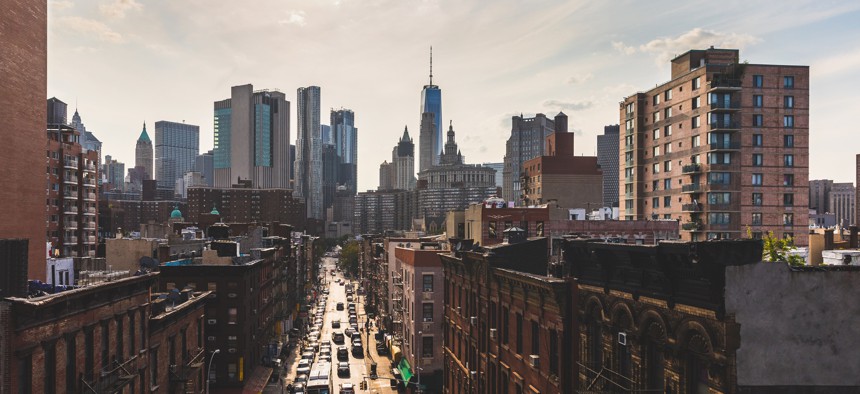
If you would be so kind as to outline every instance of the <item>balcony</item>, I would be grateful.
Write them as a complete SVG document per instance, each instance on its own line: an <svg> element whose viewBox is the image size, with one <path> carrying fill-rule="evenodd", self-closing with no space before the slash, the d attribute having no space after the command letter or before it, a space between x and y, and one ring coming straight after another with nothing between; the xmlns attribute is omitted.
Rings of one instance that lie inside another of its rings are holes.
<svg viewBox="0 0 860 394"><path fill-rule="evenodd" d="M92 164L86 164L84 168L84 170L89 172L93 172L96 170L94 165Z"/></svg>
<svg viewBox="0 0 860 394"><path fill-rule="evenodd" d="M200 370L203 366L205 361L205 351L202 347L194 350L189 350L187 355L183 359L184 363L180 365L169 365L169 377L171 382L185 382L193 378L198 375Z"/></svg>
<svg viewBox="0 0 860 394"><path fill-rule="evenodd" d="M89 229L95 229L96 227L96 223L94 222L86 222L84 228Z"/></svg>
<svg viewBox="0 0 860 394"><path fill-rule="evenodd" d="M741 89L741 79L718 78L708 82L708 91L729 90L733 91Z"/></svg>
<svg viewBox="0 0 860 394"><path fill-rule="evenodd" d="M736 130L740 128L739 122L735 121L731 121L729 122L719 122L709 123L710 130L718 130L723 129L732 130Z"/></svg>
<svg viewBox="0 0 860 394"><path fill-rule="evenodd" d="M71 244L77 244L78 240L79 239L75 236L68 236L64 238L64 244L70 245Z"/></svg>
<svg viewBox="0 0 860 394"><path fill-rule="evenodd" d="M65 177L63 180L64 183L69 184L77 184L78 182L78 178L75 176L68 176L70 177Z"/></svg>
<svg viewBox="0 0 860 394"><path fill-rule="evenodd" d="M633 119L635 112L626 112L625 115L625 119L628 120Z"/></svg>
<svg viewBox="0 0 860 394"><path fill-rule="evenodd" d="M713 142L709 144L711 151L722 150L728 150L735 151L740 150L740 142Z"/></svg>
<svg viewBox="0 0 860 394"><path fill-rule="evenodd" d="M95 201L96 197L95 193L85 193L84 196L84 200L89 201Z"/></svg>
<svg viewBox="0 0 860 394"><path fill-rule="evenodd" d="M633 183L634 180L632 179L635 177L631 176L626 176L625 179L625 183Z"/></svg>
<svg viewBox="0 0 860 394"><path fill-rule="evenodd" d="M70 169L78 169L79 165L77 160L64 160L64 167Z"/></svg>
<svg viewBox="0 0 860 394"><path fill-rule="evenodd" d="M64 222L64 228L67 229L77 229L78 227L78 222L76 221L68 221Z"/></svg>
<svg viewBox="0 0 860 394"><path fill-rule="evenodd" d="M78 193L76 192L67 191L63 194L66 199L70 199L77 200L78 198Z"/></svg>
<svg viewBox="0 0 860 394"><path fill-rule="evenodd" d="M634 149L634 145L632 144L625 146L625 152L632 152Z"/></svg>
<svg viewBox="0 0 860 394"><path fill-rule="evenodd" d="M696 203L692 203L690 204L683 204L682 207L682 211L685 212L701 212L702 210L701 204Z"/></svg>
<svg viewBox="0 0 860 394"><path fill-rule="evenodd" d="M737 211L738 209L734 207L731 203L724 203L720 204L709 204L708 206L708 210L712 212L723 211Z"/></svg>
<svg viewBox="0 0 860 394"><path fill-rule="evenodd" d="M727 103L725 101L721 101L713 102L709 103L710 109L713 111L719 111L724 110L735 111L740 110L740 102L737 100L732 100Z"/></svg>
<svg viewBox="0 0 860 394"><path fill-rule="evenodd" d="M701 222L694 221L692 222L687 222L682 224L681 227L683 231L697 232L701 231L702 227L702 226Z"/></svg>
<svg viewBox="0 0 860 394"><path fill-rule="evenodd" d="M72 215L76 215L78 213L78 209L77 206L65 206L64 209L64 214Z"/></svg>
<svg viewBox="0 0 860 394"><path fill-rule="evenodd" d="M96 208L92 207L87 207L83 212L84 216L85 215L91 216L96 214L97 212Z"/></svg>
<svg viewBox="0 0 860 394"><path fill-rule="evenodd" d="M85 388L82 392L93 393L109 393L122 392L125 387L134 381L137 376L137 357L136 355L121 363L115 361L112 366L102 370L96 381L91 375L88 379L82 376L81 382Z"/></svg>
<svg viewBox="0 0 860 394"><path fill-rule="evenodd" d="M95 244L96 242L97 241L95 236L90 236L83 238L83 243L86 244Z"/></svg>
<svg viewBox="0 0 860 394"><path fill-rule="evenodd" d="M701 171L701 166L698 164L690 164L682 167L682 174L693 174L700 173Z"/></svg>
<svg viewBox="0 0 860 394"><path fill-rule="evenodd" d="M85 178L83 184L89 186L96 186L96 180L92 178Z"/></svg>
<svg viewBox="0 0 860 394"><path fill-rule="evenodd" d="M695 184L687 184L682 186L682 193L699 193L701 190L701 185L697 183L693 183Z"/></svg>

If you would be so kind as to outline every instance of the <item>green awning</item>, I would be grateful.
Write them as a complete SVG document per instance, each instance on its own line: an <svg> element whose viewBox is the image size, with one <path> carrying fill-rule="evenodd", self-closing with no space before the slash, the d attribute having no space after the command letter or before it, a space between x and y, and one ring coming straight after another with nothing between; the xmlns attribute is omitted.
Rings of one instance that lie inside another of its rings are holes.
<svg viewBox="0 0 860 394"><path fill-rule="evenodd" d="M400 363L399 363L397 368L401 373L404 382L409 382L413 374L411 370L411 367L405 358L402 358Z"/></svg>

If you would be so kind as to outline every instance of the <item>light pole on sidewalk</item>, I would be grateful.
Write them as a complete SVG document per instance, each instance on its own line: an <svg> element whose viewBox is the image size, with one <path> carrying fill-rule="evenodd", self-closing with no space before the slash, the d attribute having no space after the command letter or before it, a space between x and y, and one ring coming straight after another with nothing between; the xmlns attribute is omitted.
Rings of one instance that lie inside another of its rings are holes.
<svg viewBox="0 0 860 394"><path fill-rule="evenodd" d="M210 357L209 364L207 369L206 388L206 394L210 393L209 392L209 386L211 375L211 371L212 363L216 354L220 353L220 349L215 349Z"/></svg>

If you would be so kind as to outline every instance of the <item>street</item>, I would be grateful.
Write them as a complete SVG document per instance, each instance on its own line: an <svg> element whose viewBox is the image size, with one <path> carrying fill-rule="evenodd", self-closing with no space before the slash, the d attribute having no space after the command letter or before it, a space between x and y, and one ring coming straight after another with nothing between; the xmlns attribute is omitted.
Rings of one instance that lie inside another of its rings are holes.
<svg viewBox="0 0 860 394"><path fill-rule="evenodd" d="M358 282L352 281L354 292L353 294L359 332L352 337L359 335L365 351L357 357L352 351L353 339L345 335L343 343L334 343L333 338L335 333L343 333L350 326L347 293L343 275L340 271L333 275L331 271L336 268L337 259L333 257L323 257L322 262L321 276L323 276L322 287L329 289L320 334L320 345L325 340L331 340L332 358L331 362L332 368L331 373L334 393L340 393L342 384L351 383L355 392L378 393L396 393L396 390L389 387L389 379L392 373L389 360L376 354L375 341L372 333L369 334L365 327L367 317L364 310L364 296L357 296ZM285 376L284 387L296 379L296 371L300 358L300 348L296 347L286 360L289 364ZM345 346L348 350L349 376L337 372L339 361L337 351L340 346ZM370 365L374 362L378 363L378 379L369 379ZM280 385L276 382L268 384L265 393L280 393ZM363 391L359 389L361 381L367 382L368 390ZM316 311L316 306L309 312L309 319L313 321ZM332 328L332 321L340 321L340 328ZM343 303L343 310L337 310L338 303ZM318 351L315 360L320 356ZM341 283L334 282L339 279ZM318 300L324 295L320 294Z"/></svg>

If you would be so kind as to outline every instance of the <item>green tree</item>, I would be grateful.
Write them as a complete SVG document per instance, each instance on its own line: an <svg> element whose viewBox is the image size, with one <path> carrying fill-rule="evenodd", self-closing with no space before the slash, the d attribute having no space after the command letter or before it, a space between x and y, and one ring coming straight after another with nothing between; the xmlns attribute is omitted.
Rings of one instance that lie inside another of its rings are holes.
<svg viewBox="0 0 860 394"><path fill-rule="evenodd" d="M773 232L768 232L763 238L763 260L771 262L785 262L793 266L801 266L805 265L805 261L803 257L789 253L790 250L794 248L793 238L787 237L781 239L774 236ZM748 228L748 234L750 231Z"/></svg>
<svg viewBox="0 0 860 394"><path fill-rule="evenodd" d="M346 242L342 249L338 263L339 268L344 271L353 276L357 274L359 269L360 247L357 241Z"/></svg>

